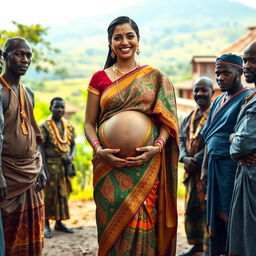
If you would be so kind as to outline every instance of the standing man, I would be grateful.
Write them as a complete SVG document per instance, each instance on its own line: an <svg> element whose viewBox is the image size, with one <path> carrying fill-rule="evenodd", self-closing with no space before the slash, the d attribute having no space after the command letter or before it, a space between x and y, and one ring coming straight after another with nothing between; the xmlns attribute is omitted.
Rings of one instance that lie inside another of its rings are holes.
<svg viewBox="0 0 256 256"><path fill-rule="evenodd" d="M4 74L0 78L0 82L2 86L3 110L4 114L3 147L1 158L2 162L2 169L7 185L7 194L4 200L0 202L0 206L2 213L5 241L6 256L13 255L33 256L38 255L42 255L43 245L44 215L44 210L43 193L41 190L45 184L45 177L42 165L41 155L38 147L42 140L40 131L36 124L33 113L34 97L32 90L21 83L21 76L25 75L30 65L32 58L32 50L30 45L24 38L16 37L7 40L5 44L3 56L6 64L6 68Z"/></svg>
<svg viewBox="0 0 256 256"><path fill-rule="evenodd" d="M180 154L179 161L184 163L185 174L184 175L184 183L186 188L185 201L185 227L188 243L193 246L189 249L182 252L179 256L191 256L198 252L203 252L203 246L205 227L205 212L206 208L205 197L205 190L201 180L200 181L201 173L201 168L204 152L204 144L200 133L206 122L210 110L211 100L213 93L213 81L206 77L202 77L195 81L193 91L194 98L197 104L197 108L190 113L187 117L185 117L180 127Z"/></svg>
<svg viewBox="0 0 256 256"><path fill-rule="evenodd" d="M230 136L231 146L230 151L231 156L238 164L233 195L231 205L229 225L228 236L228 243L229 255L240 256L252 256L256 255L255 243L256 239L256 187L256 123L256 91L255 91L246 98L246 102L240 111L235 129L235 133ZM244 74L247 83L254 83L256 88L256 40L246 48L244 52Z"/></svg>
<svg viewBox="0 0 256 256"><path fill-rule="evenodd" d="M1 160L0 158L0 201L4 200L6 196L7 191L6 182L4 177L2 173ZM2 95L0 92L0 154L1 156L3 139L2 132L3 134L3 123L4 121L3 116L2 99ZM4 236L3 230L1 212L1 208L0 210L0 256L4 256L5 255ZM2 71L3 61L3 52L1 46L0 47L0 75ZM0 83L0 91L2 90L2 86Z"/></svg>
<svg viewBox="0 0 256 256"><path fill-rule="evenodd" d="M241 82L243 60L239 56L232 54L225 54L216 59L215 70L215 77L220 89L224 93L217 97L214 101L205 126L201 133L203 135L206 146L202 168L202 180L206 178L208 172L207 181L207 224L209 235L209 256L215 256L225 254L228 220L231 200L234 184L237 163L231 159L229 151L230 147L229 136L233 131L239 111L244 103L245 97L251 93L251 90L244 88Z"/></svg>
<svg viewBox="0 0 256 256"><path fill-rule="evenodd" d="M41 127L41 131L44 139L42 146L43 160L48 179L45 191L45 221L44 238L51 238L53 234L50 228L49 219L52 219L56 221L55 228L56 231L61 231L67 233L73 233L74 231L63 224L62 221L70 218L68 204L68 197L71 191L71 186L70 177L74 176L74 166L72 163L75 153L75 134L73 126L66 119L62 118L65 113L65 103L63 99L59 97L51 99L50 108L52 114L49 119L45 121Z"/></svg>

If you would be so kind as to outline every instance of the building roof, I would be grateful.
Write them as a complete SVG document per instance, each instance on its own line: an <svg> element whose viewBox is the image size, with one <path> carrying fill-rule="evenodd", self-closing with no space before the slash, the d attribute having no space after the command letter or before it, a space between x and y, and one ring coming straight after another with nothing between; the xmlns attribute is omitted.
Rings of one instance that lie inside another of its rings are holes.
<svg viewBox="0 0 256 256"><path fill-rule="evenodd" d="M243 56L243 51L251 42L256 41L256 26L251 26L253 27L248 27L249 31L246 35L237 41L230 45L230 46L223 50L218 53L218 56L227 53L233 53L241 56L242 54Z"/></svg>
<svg viewBox="0 0 256 256"><path fill-rule="evenodd" d="M195 62L206 63L214 63L216 60L216 56L193 56L191 62Z"/></svg>
<svg viewBox="0 0 256 256"><path fill-rule="evenodd" d="M66 101L65 102L65 112L68 113L75 113L81 111L81 108Z"/></svg>
<svg viewBox="0 0 256 256"><path fill-rule="evenodd" d="M190 79L192 80L188 80L180 82L175 83L174 86L176 89L183 90L193 90L193 88L194 80ZM219 89L218 85L217 85L214 80L214 89Z"/></svg>
<svg viewBox="0 0 256 256"><path fill-rule="evenodd" d="M187 81L178 82L174 84L174 88L179 89L192 90L193 88L193 80L185 80Z"/></svg>

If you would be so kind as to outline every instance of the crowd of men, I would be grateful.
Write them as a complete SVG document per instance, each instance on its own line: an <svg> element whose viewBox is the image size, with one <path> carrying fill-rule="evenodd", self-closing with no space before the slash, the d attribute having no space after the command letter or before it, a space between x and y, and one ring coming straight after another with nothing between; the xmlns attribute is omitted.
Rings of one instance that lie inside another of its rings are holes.
<svg viewBox="0 0 256 256"><path fill-rule="evenodd" d="M216 81L222 93L210 104L213 91L213 83L209 78L201 77L195 82L193 90L194 96L197 106L183 121L180 127L180 162L184 163L185 174L184 183L186 187L185 204L185 228L188 242L192 247L180 253L180 256L191 256L201 252L205 256L217 256L221 255L238 256L250 256L255 255L256 230L255 225L256 201L254 197L256 182L256 160L255 121L256 114L255 99L255 91L242 84L241 78L244 73L246 83L253 83L256 87L256 41L246 47L242 58L234 54L225 54L216 59L215 68L215 75Z"/></svg>
<svg viewBox="0 0 256 256"><path fill-rule="evenodd" d="M256 110L256 99L255 92L243 85L241 78L244 73L246 83L256 83L256 42L252 42L244 51L243 59L235 54L225 54L217 58L215 65L215 75L217 83L223 93L211 102L214 92L213 81L206 77L201 77L195 81L193 89L194 97L198 107L184 119L180 126L180 162L184 163L185 172L184 179L186 190L185 228L189 245L194 245L179 255L190 256L202 251L205 255L216 256L220 255L245 256L255 256L256 226L256 201L255 197L256 187L256 134L255 130ZM51 103L52 118L46 121L40 130L36 123L33 112L34 100L34 95L31 89L21 84L21 77L28 71L32 58L32 50L30 45L24 38L10 38L5 42L4 50L0 49L0 72L5 61L5 72L0 78L0 144L1 161L0 175L0 256L7 255L42 255L43 249L43 237L49 238L53 236L49 224L49 219L56 220L55 229L64 232L73 233L60 221L69 218L67 202L70 187L67 176L74 176L72 162L75 152L74 145L74 128L62 119L65 107L64 100L60 98L54 98ZM47 176L52 182L46 190L48 207L45 221L44 194L42 189L46 186L45 168ZM61 135L58 129L64 129L70 136L61 140ZM58 186L62 186L62 197L58 200ZM56 200L55 209L51 207L52 200ZM57 165L62 166L57 173L55 170Z"/></svg>

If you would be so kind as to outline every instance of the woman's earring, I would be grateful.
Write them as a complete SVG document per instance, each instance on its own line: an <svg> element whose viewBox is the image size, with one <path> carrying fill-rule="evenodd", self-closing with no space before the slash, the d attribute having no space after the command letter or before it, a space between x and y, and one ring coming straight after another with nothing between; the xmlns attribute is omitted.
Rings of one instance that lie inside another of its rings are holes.
<svg viewBox="0 0 256 256"><path fill-rule="evenodd" d="M136 65L139 66L140 66L139 56L140 54L139 46L136 50Z"/></svg>
<svg viewBox="0 0 256 256"><path fill-rule="evenodd" d="M114 59L116 58L116 55L114 51L112 49L111 54L111 58Z"/></svg>

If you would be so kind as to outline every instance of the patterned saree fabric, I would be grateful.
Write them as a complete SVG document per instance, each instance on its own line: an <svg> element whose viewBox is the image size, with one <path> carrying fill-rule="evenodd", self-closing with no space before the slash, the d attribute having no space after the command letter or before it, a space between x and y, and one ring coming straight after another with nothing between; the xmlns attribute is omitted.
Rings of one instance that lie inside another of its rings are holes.
<svg viewBox="0 0 256 256"><path fill-rule="evenodd" d="M144 141L144 145L153 145L159 134L159 125L164 125L170 136L163 151L142 165L134 167L126 167L118 168L112 166L98 158L93 158L94 174L94 197L97 208L96 214L97 220L99 248L99 255L175 255L177 220L176 202L177 180L178 142L178 125L174 89L166 75L149 66L143 66L138 68L114 82L102 92L100 103L101 109L100 120L98 124L98 135L103 146L107 146L103 130L104 122L121 111L138 111L150 117L153 124L149 128L147 135Z"/></svg>

